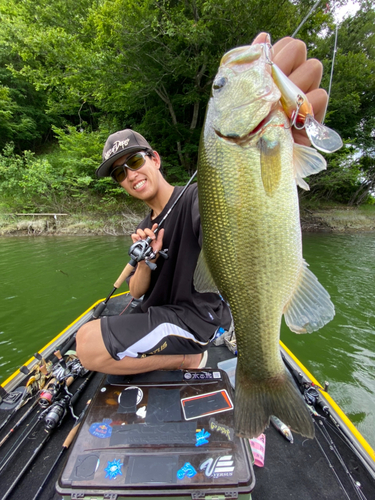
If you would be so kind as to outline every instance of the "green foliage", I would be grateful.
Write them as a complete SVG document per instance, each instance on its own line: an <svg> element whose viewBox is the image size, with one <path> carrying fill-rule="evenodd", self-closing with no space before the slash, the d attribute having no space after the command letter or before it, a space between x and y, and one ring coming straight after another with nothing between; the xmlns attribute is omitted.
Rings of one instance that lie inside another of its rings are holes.
<svg viewBox="0 0 375 500"><path fill-rule="evenodd" d="M343 137L356 142L358 146L365 147L374 142L372 136L375 126L375 34L375 9L374 4L366 0L360 1L361 7L356 15L343 21L338 30L338 45L333 76L331 93L326 123L340 132ZM325 36L311 54L323 61L325 70L322 85L328 91L334 43L334 26L332 25Z"/></svg>
<svg viewBox="0 0 375 500"><path fill-rule="evenodd" d="M95 168L99 163L101 144L98 139L99 133L82 133L69 128L67 132L55 128L62 145L50 154L36 157L34 153L26 150L20 155L14 153L14 148L12 144L7 144L0 156L0 191L3 206L14 212L52 212L101 211L106 212L116 210L121 210L121 202L124 198L124 190L109 179L94 179ZM67 148L67 144L75 139L74 145L71 149Z"/></svg>
<svg viewBox="0 0 375 500"><path fill-rule="evenodd" d="M0 0L0 150L10 141L14 144L13 154L7 147L1 157L0 190L11 204L13 189L18 192L16 203L29 207L64 206L84 208L90 205L96 210L113 210L127 195L109 179L95 179L95 171L101 160L101 150L108 134L125 127L136 128L162 154L164 174L171 183L184 183L195 170L201 129L213 79L223 53L235 46L249 44L260 30L270 32L274 41L292 33L316 2L311 0L273 2L269 0L136 0ZM329 169L310 180L312 196L337 199L344 202L362 203L374 187L373 134L375 127L375 63L374 6L366 0L361 0L361 8L355 16L341 23L331 97L326 123L337 130L363 153L361 158L351 158L348 149L329 158ZM333 15L322 5L316 9L297 34L309 47L309 54L322 60L325 68L324 87L328 89L334 37ZM24 150L40 151L40 146L48 137L49 152L38 157ZM21 165L23 173L17 172L16 165Z"/></svg>
<svg viewBox="0 0 375 500"><path fill-rule="evenodd" d="M34 87L22 78L14 76L5 66L9 60L4 51L0 49L0 150L4 147L7 142L12 141L18 152L28 148L35 148L39 146L42 140L48 133L51 125L52 117L46 115L45 111L46 103L45 96L35 91Z"/></svg>
<svg viewBox="0 0 375 500"><path fill-rule="evenodd" d="M361 170L357 152L354 147L348 143L334 155L324 155L327 161L327 169L319 173L308 178L307 181L310 187L309 193L305 191L300 193L301 198L310 198L313 202L319 200L331 201L339 203L348 203L348 202L361 184L360 179Z"/></svg>
<svg viewBox="0 0 375 500"><path fill-rule="evenodd" d="M0 157L0 192L2 196L2 201L12 209L16 211L33 210L36 205L40 206L40 211L54 203L56 195L62 194L64 187L59 178L55 175L51 165L47 160L36 158L34 154L29 151L24 151L22 155L14 154L14 150L13 145L9 144L4 148L3 154Z"/></svg>

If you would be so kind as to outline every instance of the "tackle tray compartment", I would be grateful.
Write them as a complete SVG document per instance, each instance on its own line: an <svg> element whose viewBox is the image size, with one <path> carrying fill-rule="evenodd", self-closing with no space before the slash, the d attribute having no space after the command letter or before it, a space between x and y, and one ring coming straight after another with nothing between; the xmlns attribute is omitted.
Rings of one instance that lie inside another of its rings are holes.
<svg viewBox="0 0 375 500"><path fill-rule="evenodd" d="M104 380L92 401L56 486L63 498L97 499L144 498L226 499L235 498L250 499L255 483L251 451L248 441L235 436L233 422L233 393L226 373L219 369L202 369L204 370L159 371L133 376L111 376Z"/></svg>

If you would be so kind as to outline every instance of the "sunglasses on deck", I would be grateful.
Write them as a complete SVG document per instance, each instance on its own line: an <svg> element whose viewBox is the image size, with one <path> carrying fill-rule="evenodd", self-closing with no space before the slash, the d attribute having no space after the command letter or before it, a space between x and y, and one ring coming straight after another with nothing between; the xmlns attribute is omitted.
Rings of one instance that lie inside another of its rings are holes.
<svg viewBox="0 0 375 500"><path fill-rule="evenodd" d="M152 156L152 154L147 152L138 152L128 158L124 163L116 166L110 173L111 177L117 182L120 183L126 179L127 173L127 169L131 169L129 170L135 171L143 167L146 161L146 156Z"/></svg>

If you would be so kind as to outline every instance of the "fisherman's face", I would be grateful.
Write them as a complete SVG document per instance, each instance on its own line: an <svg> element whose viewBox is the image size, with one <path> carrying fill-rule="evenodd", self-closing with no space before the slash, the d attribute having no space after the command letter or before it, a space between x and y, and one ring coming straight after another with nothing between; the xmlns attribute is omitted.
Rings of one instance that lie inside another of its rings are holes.
<svg viewBox="0 0 375 500"><path fill-rule="evenodd" d="M153 151L154 156L146 156L144 166L135 171L126 168L126 178L119 183L128 193L130 195L146 202L154 197L157 193L161 174L160 171L160 158L157 152ZM127 159L134 155L134 152L123 156L114 162L113 169L117 166L122 165L127 161Z"/></svg>

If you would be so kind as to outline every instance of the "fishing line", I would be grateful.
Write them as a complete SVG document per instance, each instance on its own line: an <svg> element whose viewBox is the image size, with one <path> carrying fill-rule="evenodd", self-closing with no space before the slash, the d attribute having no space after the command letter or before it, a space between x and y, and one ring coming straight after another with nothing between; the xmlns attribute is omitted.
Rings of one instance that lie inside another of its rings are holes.
<svg viewBox="0 0 375 500"><path fill-rule="evenodd" d="M295 36L303 25L304 25L307 20L314 11L318 5L321 1L322 0L318 0L313 6L305 17L295 31L291 36L293 39Z"/></svg>
<svg viewBox="0 0 375 500"><path fill-rule="evenodd" d="M317 443L323 455L328 463L329 467L336 478L341 488L345 494L348 499L350 500L350 497L347 492L332 464L328 456L325 452L321 444L317 438L317 436L315 436L315 440ZM320 429L319 424L318 426L315 420L314 421L315 425Z"/></svg>
<svg viewBox="0 0 375 500"><path fill-rule="evenodd" d="M341 465L349 480L352 485L355 492L357 496L360 500L367 500L364 494L357 484L346 465L344 460L338 450L332 439L329 435L327 429L325 429L323 421L319 419L319 424L318 426L315 420L313 421L317 426L321 434L335 455ZM316 437L316 440L331 469L340 485L343 490L348 498L350 498L346 490L338 476L334 468L318 439Z"/></svg>
<svg viewBox="0 0 375 500"><path fill-rule="evenodd" d="M328 96L326 108L327 110L330 97L332 85L333 76L335 60L337 49L338 28L338 27L337 23L336 25L335 30L335 37L334 48L333 52L331 68L330 79L329 83ZM321 123L323 124L325 119L325 116L324 116Z"/></svg>
<svg viewBox="0 0 375 500"><path fill-rule="evenodd" d="M348 449L352 452L356 454L358 453L357 449L356 448L350 441L348 437L340 430L339 423L336 422L333 418L331 414L329 414L331 420L326 419L325 422L329 427L332 432L341 440L342 444L345 444Z"/></svg>
<svg viewBox="0 0 375 500"><path fill-rule="evenodd" d="M133 302L134 298L132 296L132 298L123 310L119 315L122 315L128 308L131 304Z"/></svg>
<svg viewBox="0 0 375 500"><path fill-rule="evenodd" d="M358 497L362 500L366 500L364 493L360 490L355 480L348 469L344 460L332 439L324 425L322 421L320 429L322 434L325 438L330 447L335 454L340 463L348 477Z"/></svg>

